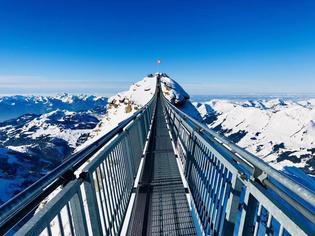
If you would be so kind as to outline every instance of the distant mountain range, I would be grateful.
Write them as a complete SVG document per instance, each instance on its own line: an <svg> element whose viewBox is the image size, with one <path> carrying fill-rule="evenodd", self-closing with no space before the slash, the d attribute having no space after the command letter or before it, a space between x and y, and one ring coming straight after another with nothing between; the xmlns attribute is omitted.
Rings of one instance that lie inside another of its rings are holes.
<svg viewBox="0 0 315 236"><path fill-rule="evenodd" d="M0 121L11 119L28 113L35 114L41 114L56 110L57 109L63 110L74 111L96 110L101 107L107 104L107 97L100 97L89 95L70 95L65 93L54 97L50 96L23 96L19 95L13 96L6 96L0 97Z"/></svg>
<svg viewBox="0 0 315 236"><path fill-rule="evenodd" d="M104 134L138 110L151 99L155 91L155 75L150 75L144 79L133 84L128 91L121 92L111 98L82 95L73 95L65 94L54 97L48 96L12 96L0 97L0 204L6 201L57 166L68 156L76 150L82 148L99 136ZM299 176L303 175L290 167L296 167L311 175L315 175L315 99L300 100L280 99L215 99L199 102L191 102L188 95L180 86L166 75L162 75L162 90L170 101L177 105L180 109L196 119L205 122L209 127L226 136L234 142L261 158L279 170L285 169Z"/></svg>
<svg viewBox="0 0 315 236"><path fill-rule="evenodd" d="M214 99L207 102L195 102L194 104L202 116L203 120L207 123L209 127L226 136L232 141L251 152L270 164L275 168L280 170L285 167L292 166L302 169L308 174L315 175L315 99L299 101L277 99L259 100L246 100L242 101Z"/></svg>
<svg viewBox="0 0 315 236"><path fill-rule="evenodd" d="M155 91L156 85L156 79L151 77L146 78L132 85L129 90L119 93L111 98L82 95L73 95L65 94L54 97L48 96L12 96L0 97L0 147L0 205L11 198L57 166L72 153L87 145L100 135L104 134L137 111L151 99Z"/></svg>
<svg viewBox="0 0 315 236"><path fill-rule="evenodd" d="M94 129L106 112L107 98L103 97L88 96L82 95L78 96L65 94L57 97L33 96L20 96L4 97L0 98L0 113L3 120L5 116L12 119L0 122L0 204L4 202L54 168L58 165L75 150L75 148L86 141L92 129Z"/></svg>

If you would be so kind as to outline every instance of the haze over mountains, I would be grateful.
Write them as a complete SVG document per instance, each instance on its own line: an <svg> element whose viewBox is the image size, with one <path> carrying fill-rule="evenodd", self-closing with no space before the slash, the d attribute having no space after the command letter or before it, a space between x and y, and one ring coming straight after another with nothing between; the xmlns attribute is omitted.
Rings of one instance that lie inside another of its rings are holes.
<svg viewBox="0 0 315 236"><path fill-rule="evenodd" d="M54 168L68 156L80 147L84 147L96 137L106 133L120 122L135 113L150 100L155 91L156 76L151 74L140 81L132 85L128 91L122 92L110 98L84 95L77 96L65 94L54 97L49 96L14 96L0 97L0 204L4 202ZM239 101L223 99L216 99L204 102L191 102L188 95L175 80L170 79L166 74L162 74L162 89L167 98L178 106L182 110L196 119L204 122L210 127L223 134L242 147L263 159L277 169L281 169L287 166L298 167L310 175L315 175L315 99L299 101L276 99L260 99Z"/></svg>
<svg viewBox="0 0 315 236"><path fill-rule="evenodd" d="M62 110L75 111L81 111L93 109L97 109L103 106L107 103L107 98L105 97L89 95L72 95L64 93L64 94L54 96L23 96L19 95L13 96L6 96L0 97L0 121L2 121L17 117L28 113L35 114L41 114L45 113L59 109Z"/></svg>

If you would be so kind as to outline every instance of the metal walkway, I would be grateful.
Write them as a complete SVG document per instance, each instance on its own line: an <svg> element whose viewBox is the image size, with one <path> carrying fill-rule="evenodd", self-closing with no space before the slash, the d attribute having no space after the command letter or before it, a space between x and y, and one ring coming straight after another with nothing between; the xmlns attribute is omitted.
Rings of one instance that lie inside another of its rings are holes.
<svg viewBox="0 0 315 236"><path fill-rule="evenodd" d="M195 235L195 231L186 196L186 192L181 179L167 126L160 98L158 97L156 116L153 125L152 133L150 137L148 152L146 153L144 166L137 193L130 224L129 226L128 235Z"/></svg>

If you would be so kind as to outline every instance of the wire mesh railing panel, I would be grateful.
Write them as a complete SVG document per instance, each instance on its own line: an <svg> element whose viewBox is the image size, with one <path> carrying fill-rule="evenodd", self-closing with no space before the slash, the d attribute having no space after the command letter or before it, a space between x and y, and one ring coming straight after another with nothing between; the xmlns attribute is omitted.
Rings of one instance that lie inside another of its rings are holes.
<svg viewBox="0 0 315 236"><path fill-rule="evenodd" d="M74 180L69 183L62 191L58 193L56 197L54 198L35 214L33 218L26 223L15 235L27 235L31 236L36 235L88 235L88 227L87 218L84 211L84 207L85 203L83 199L80 186L82 184L79 180Z"/></svg>
<svg viewBox="0 0 315 236"><path fill-rule="evenodd" d="M65 165L69 169L65 171L61 167L54 172L55 179L48 177L36 185L41 185L47 180L50 185L44 187L44 191L48 193L43 199L41 196L31 196L36 203L29 206L19 206L18 210L24 214L23 222L19 221L19 227L8 229L1 228L1 232L6 232L9 236L15 233L18 235L58 235L62 236L75 235L119 235L124 221L129 202L133 189L134 181L136 176L156 105L156 94L148 105L141 110L141 112L134 115L120 126L103 139L108 141L97 141L95 145L101 145L92 152L86 152L92 155L88 157L80 157L80 163L75 162L76 169L69 164ZM16 226L11 221L7 221L3 216L3 224ZM35 193L29 194L41 193L42 189L37 190L34 185ZM64 175L58 176L59 170ZM28 197L27 193L22 193Z"/></svg>
<svg viewBox="0 0 315 236"><path fill-rule="evenodd" d="M89 179L91 191L90 190L90 195L87 195L88 202L93 203L93 199L96 199L97 203L95 207L97 210L97 224L93 227L98 227L98 230L107 235L115 235L119 234L121 229L128 206L129 200L132 192L135 176L138 169L146 137L146 132L138 126L144 121L140 118L135 121L132 127L127 127L125 131L115 138L112 142L110 146L104 147L94 159L84 168L83 172Z"/></svg>
<svg viewBox="0 0 315 236"><path fill-rule="evenodd" d="M164 105L174 142L183 167L184 172L193 200L192 205L197 213L198 223L204 234L211 235L315 235L315 204L315 195L307 189L300 185L295 183L254 156L233 144L223 137L210 130L204 125L187 116L164 98Z"/></svg>

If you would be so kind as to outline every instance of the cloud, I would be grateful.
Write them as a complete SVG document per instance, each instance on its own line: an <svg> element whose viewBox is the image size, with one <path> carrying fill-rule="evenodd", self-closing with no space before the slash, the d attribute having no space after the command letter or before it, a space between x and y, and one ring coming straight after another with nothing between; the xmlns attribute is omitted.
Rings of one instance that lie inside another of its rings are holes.
<svg viewBox="0 0 315 236"><path fill-rule="evenodd" d="M117 93L118 91L125 90L130 86L131 82L129 81L122 81L100 80L90 80L92 79L80 80L50 79L43 77L39 76L25 75L0 75L0 94L49 94L66 92L73 93L88 93L110 95Z"/></svg>

